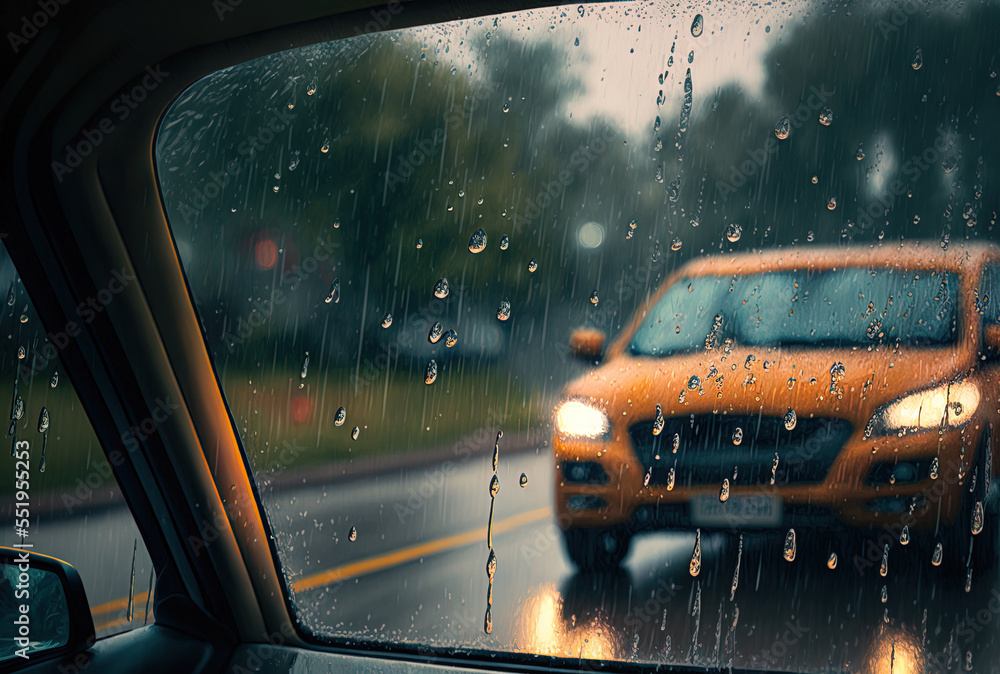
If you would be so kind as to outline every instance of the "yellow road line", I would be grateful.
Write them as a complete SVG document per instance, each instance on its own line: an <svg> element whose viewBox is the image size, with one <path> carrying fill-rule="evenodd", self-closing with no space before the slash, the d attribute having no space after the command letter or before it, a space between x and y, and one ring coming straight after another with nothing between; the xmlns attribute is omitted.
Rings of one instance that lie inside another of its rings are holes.
<svg viewBox="0 0 1000 674"><path fill-rule="evenodd" d="M292 584L292 589L299 592L311 589L349 578L355 578L447 550L466 546L481 540L485 541L488 528L484 526L458 534L411 546L385 554L368 558L357 562L302 578ZM526 512L494 523L494 533L502 533L549 517L552 512L551 507L545 507Z"/></svg>
<svg viewBox="0 0 1000 674"><path fill-rule="evenodd" d="M299 592L317 588L342 580L359 577L441 552L466 546L486 539L487 527L483 526L457 534L414 545L391 552L367 558L359 561L302 578L292 584L292 589ZM548 506L519 514L494 523L494 533L502 533L551 517L552 509ZM126 609L128 605L128 597L107 602L92 608L92 614L96 616ZM121 617L96 625L98 631L127 623L126 619ZM138 606L146 601L148 591L135 596L134 605Z"/></svg>
<svg viewBox="0 0 1000 674"><path fill-rule="evenodd" d="M92 615L99 615L114 611L127 609L128 603L128 598L124 597L119 599L113 600L91 608ZM134 605L136 607L145 602L148 596L149 592L143 592L135 596Z"/></svg>

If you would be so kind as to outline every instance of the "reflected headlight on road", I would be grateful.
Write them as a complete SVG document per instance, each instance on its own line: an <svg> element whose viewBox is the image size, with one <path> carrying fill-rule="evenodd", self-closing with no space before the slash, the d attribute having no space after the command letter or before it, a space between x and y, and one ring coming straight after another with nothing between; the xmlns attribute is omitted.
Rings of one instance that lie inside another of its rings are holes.
<svg viewBox="0 0 1000 674"><path fill-rule="evenodd" d="M610 421L603 411L593 406L577 400L571 400L563 403L556 409L556 429L562 435L574 437L597 438L606 435L610 429Z"/></svg>
<svg viewBox="0 0 1000 674"><path fill-rule="evenodd" d="M945 429L958 427L966 423L975 411L980 401L980 393L978 387L970 382L954 382L943 386L914 393L888 404L876 411L866 428L865 436L894 434L919 431L937 428Z"/></svg>

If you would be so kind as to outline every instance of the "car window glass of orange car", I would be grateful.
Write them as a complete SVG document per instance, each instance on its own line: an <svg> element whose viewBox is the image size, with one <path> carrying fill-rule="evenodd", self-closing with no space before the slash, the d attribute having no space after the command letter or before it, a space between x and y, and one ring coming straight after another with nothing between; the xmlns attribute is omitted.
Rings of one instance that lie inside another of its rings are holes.
<svg viewBox="0 0 1000 674"><path fill-rule="evenodd" d="M269 525L299 629L326 642L442 655L488 651L490 658L578 667L582 658L712 669L918 671L992 662L1000 639L965 641L959 627L998 586L982 557L952 565L975 534L976 551L988 549L995 504L971 487L990 389L957 332L961 269L979 269L997 237L993 220L1000 180L993 50L1000 9L982 4L796 3L704 5L609 3L533 10L418 27L419 8L392 4L347 18L346 39L288 50L211 73L180 94L159 125L154 154L163 203L213 361ZM966 526L982 499L982 531Z"/></svg>
<svg viewBox="0 0 1000 674"><path fill-rule="evenodd" d="M979 291L978 299L985 324L1000 323L1000 287L1000 263L988 263L985 268Z"/></svg>
<svg viewBox="0 0 1000 674"><path fill-rule="evenodd" d="M951 342L955 335L958 277L950 272L910 272L903 270L848 267L809 274L788 272L738 274L728 278L713 275L679 279L651 311L631 341L630 350L636 355L668 355L682 351L713 350L727 339L736 344L755 346L803 345L818 346L869 346L885 342L916 346Z"/></svg>
<svg viewBox="0 0 1000 674"><path fill-rule="evenodd" d="M104 289L93 298L82 298L76 322L48 332L42 325L29 296L5 247L0 244L0 284L5 290L5 302L0 313L0 335L4 345L0 362L0 388L10 400L10 413L5 440L13 454L6 459L7 473L0 482L7 524L0 534L0 545L28 544L33 551L59 558L76 567L84 584L99 637L125 631L153 622L152 607L145 602L153 582L151 561L105 455L71 382L60 364L61 352L82 328L93 303L109 304L117 299L114 291ZM140 431L133 428L122 440Z"/></svg>

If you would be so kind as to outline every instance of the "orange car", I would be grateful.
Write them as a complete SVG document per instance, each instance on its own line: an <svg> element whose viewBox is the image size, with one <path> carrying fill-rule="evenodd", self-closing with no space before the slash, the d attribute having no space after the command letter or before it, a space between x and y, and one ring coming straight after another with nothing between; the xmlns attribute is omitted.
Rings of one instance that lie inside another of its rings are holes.
<svg viewBox="0 0 1000 674"><path fill-rule="evenodd" d="M788 544L816 530L878 532L877 558L888 543L928 545L928 563L992 564L999 540L998 485L994 485L1000 387L1000 298L989 299L1000 292L1000 246L986 245L951 246L911 243L862 249L799 249L704 257L688 263L667 279L603 356L603 364L567 386L555 412L556 508L570 558L583 570L614 568L624 557L634 532L655 529L743 532L769 530L783 534ZM576 356L602 361L603 334L578 330L570 344Z"/></svg>

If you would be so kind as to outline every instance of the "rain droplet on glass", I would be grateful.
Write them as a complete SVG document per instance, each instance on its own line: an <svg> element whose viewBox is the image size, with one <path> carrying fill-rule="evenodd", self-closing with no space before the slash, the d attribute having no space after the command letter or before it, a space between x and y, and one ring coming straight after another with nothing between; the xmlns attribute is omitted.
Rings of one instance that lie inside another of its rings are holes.
<svg viewBox="0 0 1000 674"><path fill-rule="evenodd" d="M790 119L786 116L782 116L777 122L774 128L775 136L780 140L787 139L790 133Z"/></svg>
<svg viewBox="0 0 1000 674"><path fill-rule="evenodd" d="M657 403L655 416L653 421L652 430L652 435L659 435L662 431L664 427L665 421L662 411L661 405ZM678 436L675 433L675 440L679 442Z"/></svg>
<svg viewBox="0 0 1000 674"><path fill-rule="evenodd" d="M436 344L441 338L443 334L443 328L442 324L438 320L431 327L428 336L428 341L433 344Z"/></svg>
<svg viewBox="0 0 1000 674"><path fill-rule="evenodd" d="M696 38L701 36L703 32L704 28L704 20L703 15L699 13L694 18L692 22L691 28L691 32L692 36Z"/></svg>
<svg viewBox="0 0 1000 674"><path fill-rule="evenodd" d="M498 306L497 313L497 318L502 321L505 321L509 319L511 311L511 306L509 300L503 298L500 302Z"/></svg>
<svg viewBox="0 0 1000 674"><path fill-rule="evenodd" d="M785 428L789 431L793 430L796 426L797 422L797 416L795 411L790 407L786 412L783 419L783 423Z"/></svg>
<svg viewBox="0 0 1000 674"><path fill-rule="evenodd" d="M470 253L477 254L485 250L487 243L487 235L484 229L480 227L481 228L477 228L470 238L468 246Z"/></svg>
<svg viewBox="0 0 1000 674"><path fill-rule="evenodd" d="M696 539L689 566L689 572L692 577L697 577L700 572L702 564L701 541L701 533L699 528L696 532Z"/></svg>
<svg viewBox="0 0 1000 674"><path fill-rule="evenodd" d="M433 293L437 298L442 299L447 297L450 291L450 287L446 278L440 278L435 284L433 291Z"/></svg>
<svg viewBox="0 0 1000 674"><path fill-rule="evenodd" d="M792 528L787 531L783 548L783 557L785 561L791 562L795 560L797 548L796 547L796 531Z"/></svg>
<svg viewBox="0 0 1000 674"><path fill-rule="evenodd" d="M339 278L335 278L331 284L328 296L324 299L326 303L339 303L340 299L340 285Z"/></svg>

